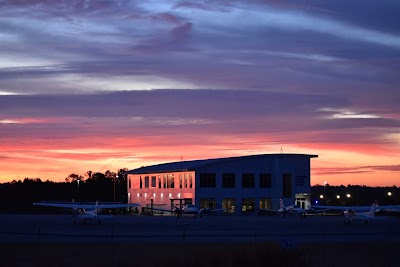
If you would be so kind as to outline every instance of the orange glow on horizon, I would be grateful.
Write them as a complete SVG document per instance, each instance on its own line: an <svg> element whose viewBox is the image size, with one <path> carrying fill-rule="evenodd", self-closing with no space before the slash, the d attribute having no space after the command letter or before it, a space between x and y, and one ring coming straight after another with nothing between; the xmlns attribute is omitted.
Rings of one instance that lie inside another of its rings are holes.
<svg viewBox="0 0 400 267"><path fill-rule="evenodd" d="M387 186L398 185L398 171L378 166L394 166L398 164L388 148L378 158L372 151L378 149L368 145L356 145L353 151L347 146L332 144L303 144L293 145L271 144L265 141L266 136L253 136L252 139L238 138L231 136L214 137L200 136L196 137L178 136L156 136L132 138L123 137L117 138L107 138L96 136L89 139L85 137L68 140L50 140L40 139L20 142L14 144L10 142L0 146L2 153L0 182L9 182L13 180L22 180L26 178L40 178L44 181L48 179L54 181L64 181L67 176L72 173L83 175L89 170L94 172L117 171L122 168L134 169L139 167L174 161L226 157L256 154L281 153L281 147L284 153L316 154L320 157L311 159L311 185L322 184L326 181L331 185L342 185L355 184L377 186ZM365 153L361 153L364 148Z"/></svg>

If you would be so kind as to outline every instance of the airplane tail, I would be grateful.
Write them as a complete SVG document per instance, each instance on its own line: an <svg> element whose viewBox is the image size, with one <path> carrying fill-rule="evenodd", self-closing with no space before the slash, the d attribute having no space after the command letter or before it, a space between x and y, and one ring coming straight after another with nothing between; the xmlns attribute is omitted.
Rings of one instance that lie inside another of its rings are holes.
<svg viewBox="0 0 400 267"><path fill-rule="evenodd" d="M377 204L375 203L373 203L369 212L369 213L372 219L373 217L374 219L374 215L376 210Z"/></svg>
<svg viewBox="0 0 400 267"><path fill-rule="evenodd" d="M96 201L94 212L95 216L97 216L98 212L98 201Z"/></svg>
<svg viewBox="0 0 400 267"><path fill-rule="evenodd" d="M284 206L283 201L284 200L280 199L280 209L284 209Z"/></svg>

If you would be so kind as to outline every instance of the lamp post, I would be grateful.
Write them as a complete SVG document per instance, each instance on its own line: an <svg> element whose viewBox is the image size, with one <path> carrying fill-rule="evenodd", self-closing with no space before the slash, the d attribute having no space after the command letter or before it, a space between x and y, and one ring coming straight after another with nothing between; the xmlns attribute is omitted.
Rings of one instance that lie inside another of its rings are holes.
<svg viewBox="0 0 400 267"><path fill-rule="evenodd" d="M80 186L80 181L81 180L77 179L78 189L78 201L80 201L80 191L79 188L80 190L79 184Z"/></svg>
<svg viewBox="0 0 400 267"><path fill-rule="evenodd" d="M115 186L115 179L118 179L119 176L117 175L115 176L114 176L113 191L113 200L115 203L115 189L116 191Z"/></svg>

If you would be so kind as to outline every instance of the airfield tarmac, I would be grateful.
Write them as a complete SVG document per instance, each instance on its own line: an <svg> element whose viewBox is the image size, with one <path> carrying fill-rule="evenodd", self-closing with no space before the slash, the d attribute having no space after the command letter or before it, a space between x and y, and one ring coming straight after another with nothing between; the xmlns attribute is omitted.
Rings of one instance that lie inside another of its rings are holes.
<svg viewBox="0 0 400 267"><path fill-rule="evenodd" d="M82 250L87 252L89 247L98 247L97 254L106 247L106 251L113 250L112 261L104 265L105 260L97 263L98 266L126 266L116 264L122 255L136 255L136 265L140 265L139 255L161 255L163 250L168 255L182 255L182 249L196 248L195 256L204 249L210 253L207 249L218 250L231 247L231 251L259 251L275 251L277 255L284 251L301 255L306 257L306 264L296 266L351 266L353 256L359 253L363 256L357 259L369 258L369 266L381 266L383 260L386 266L399 266L399 262L395 257L400 245L400 220L393 217L377 217L367 224L360 222L353 222L349 225L343 223L343 216L308 216L304 219L290 216L283 219L276 216L205 216L201 218L186 217L121 215L103 218L101 224L91 222L84 224L72 224L72 215L21 215L1 214L0 219L0 241L1 247L0 260L9 258L12 263L19 257L12 255L11 248L20 248L26 256L34 248L38 250L24 261L42 262L35 266L41 266L48 255L46 251L59 247L72 248L75 253ZM64 258L62 266L70 266ZM349 256L345 262L341 260L345 255ZM372 259L376 259L377 265L373 265ZM227 265L234 266L239 260ZM150 265L146 260L146 266ZM77 266L75 262L71 266ZM157 266L168 266L162 264Z"/></svg>

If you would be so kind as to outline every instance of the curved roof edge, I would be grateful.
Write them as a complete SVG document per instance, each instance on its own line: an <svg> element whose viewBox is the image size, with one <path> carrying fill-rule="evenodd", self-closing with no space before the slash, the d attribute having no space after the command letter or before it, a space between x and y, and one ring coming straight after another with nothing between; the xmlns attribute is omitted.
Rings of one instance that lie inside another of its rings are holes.
<svg viewBox="0 0 400 267"><path fill-rule="evenodd" d="M260 154L254 155L240 156L220 158L208 159L196 160L173 162L165 163L147 166L145 166L135 169L127 171L126 174L139 174L158 173L169 172L192 171L197 168L202 167L206 165L223 162L223 161L227 161L246 158L259 157L300 157L317 158L319 155L307 154L303 154L281 153L277 153L275 154Z"/></svg>

